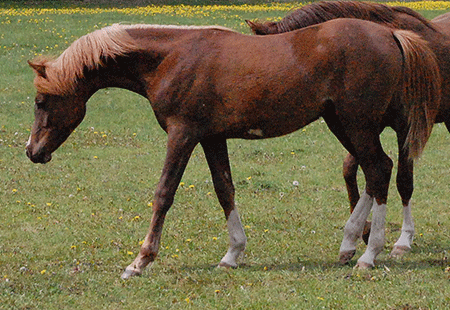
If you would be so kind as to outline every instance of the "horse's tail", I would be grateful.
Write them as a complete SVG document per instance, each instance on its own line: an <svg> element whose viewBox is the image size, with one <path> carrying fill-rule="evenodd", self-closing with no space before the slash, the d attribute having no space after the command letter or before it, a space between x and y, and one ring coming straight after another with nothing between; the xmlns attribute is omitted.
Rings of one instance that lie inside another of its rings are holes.
<svg viewBox="0 0 450 310"><path fill-rule="evenodd" d="M409 149L409 158L414 159L420 156L427 141L430 136L439 107L441 95L441 77L436 57L433 51L428 47L427 43L418 35L409 31L403 30L396 30L392 32L402 52L404 61L404 74L402 100L408 119L408 131L404 147Z"/></svg>

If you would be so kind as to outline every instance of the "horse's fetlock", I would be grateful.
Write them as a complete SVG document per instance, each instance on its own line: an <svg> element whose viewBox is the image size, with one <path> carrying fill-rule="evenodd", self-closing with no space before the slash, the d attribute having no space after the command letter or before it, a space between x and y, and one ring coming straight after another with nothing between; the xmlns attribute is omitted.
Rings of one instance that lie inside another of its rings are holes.
<svg viewBox="0 0 450 310"><path fill-rule="evenodd" d="M240 240L237 242L233 244L234 249L238 250L239 251L244 251L246 247L247 241L246 237L245 239L241 240Z"/></svg>

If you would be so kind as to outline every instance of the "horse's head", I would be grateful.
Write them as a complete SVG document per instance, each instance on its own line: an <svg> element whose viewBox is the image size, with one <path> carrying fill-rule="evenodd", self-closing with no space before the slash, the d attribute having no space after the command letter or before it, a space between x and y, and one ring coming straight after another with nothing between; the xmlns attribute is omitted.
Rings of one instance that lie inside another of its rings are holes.
<svg viewBox="0 0 450 310"><path fill-rule="evenodd" d="M26 155L35 163L48 163L51 159L51 155L68 137L75 128L80 124L84 117L86 109L86 99L82 92L79 93L58 95L44 92L39 89L35 99L35 118L29 139L26 146ZM30 65L35 71L37 75L35 79L47 79L45 65L36 64L30 63Z"/></svg>

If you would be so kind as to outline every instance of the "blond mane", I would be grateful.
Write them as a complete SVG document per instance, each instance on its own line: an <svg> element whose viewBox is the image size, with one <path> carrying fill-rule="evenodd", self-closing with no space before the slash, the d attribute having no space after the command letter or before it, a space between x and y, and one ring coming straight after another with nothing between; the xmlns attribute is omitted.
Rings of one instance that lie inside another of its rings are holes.
<svg viewBox="0 0 450 310"><path fill-rule="evenodd" d="M137 44L126 30L129 29L154 29L158 28L167 29L214 29L231 31L230 29L218 26L180 26L148 25L140 24L134 25L112 24L114 25L97 30L82 37L73 42L57 59L43 58L39 58L31 62L33 67L37 66L43 68L42 72L36 69L37 75L34 81L35 86L38 92L59 95L65 95L73 93L78 79L82 78L85 70L90 70L98 68L103 65L103 61L135 51L139 50Z"/></svg>
<svg viewBox="0 0 450 310"><path fill-rule="evenodd" d="M85 69L92 69L100 67L103 59L113 58L134 51L138 49L134 41L125 30L124 27L118 24L117 24L95 31L84 36L75 41L56 59L42 58L33 61L34 64L44 66L45 68L45 74L38 74L34 81L35 86L39 92L60 95L68 94L73 92L77 79L81 78Z"/></svg>

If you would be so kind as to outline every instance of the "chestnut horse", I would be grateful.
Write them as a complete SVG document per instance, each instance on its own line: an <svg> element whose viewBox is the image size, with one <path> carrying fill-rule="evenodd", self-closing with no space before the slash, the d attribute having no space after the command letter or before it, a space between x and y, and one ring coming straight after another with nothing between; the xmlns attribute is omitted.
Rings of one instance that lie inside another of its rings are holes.
<svg viewBox="0 0 450 310"><path fill-rule="evenodd" d="M278 22L258 22L246 21L255 34L263 35L287 32L339 18L353 18L368 20L394 28L413 31L427 41L437 57L443 81L442 90L442 97L439 112L435 122L444 122L449 129L450 127L450 36L450 14L435 19L432 23L411 9L404 7L390 7L382 4L348 1L324 1L307 5L294 11ZM411 206L410 202L413 191L413 162L408 159L408 151L399 143L399 151L397 181L397 187L402 200L403 208L403 221L401 234L390 255L401 255L410 250L414 234L414 223L411 213ZM350 211L353 211L360 197L356 180L358 167L358 161L352 154L348 154L344 162L344 177L350 202ZM388 124L396 131L397 135L404 135L407 129L402 126L406 125L399 123L395 121ZM363 235L363 239L367 244L370 231L370 222L367 222Z"/></svg>
<svg viewBox="0 0 450 310"><path fill-rule="evenodd" d="M87 100L98 90L107 87L119 87L138 93L149 100L159 123L168 136L166 159L153 201L153 213L148 233L137 257L124 271L122 279L141 274L144 268L153 262L158 253L163 224L192 151L199 142L203 147L218 199L226 216L230 246L218 266L233 267L246 245L246 237L234 201L234 193L226 142L228 138L261 139L280 136L293 132L322 117L330 129L347 149L358 158L367 179L367 191L361 199L361 207L373 203L373 227L383 228L392 162L382 149L379 134L390 121L397 120L410 130L400 140L414 157L420 154L431 132L440 97L440 75L435 56L423 40L411 32L391 29L374 23L352 19L340 19L296 31L265 37L249 36L221 27L190 27L147 25L113 25L86 35L77 40L56 59L42 59L29 62L36 74L34 82L37 92L35 100L35 119L26 149L27 155L34 163L48 163L51 155L68 137L84 118ZM384 229L373 230L366 252L358 263L371 266L384 244ZM347 252L354 253L352 246L358 236L357 232L349 237Z"/></svg>

